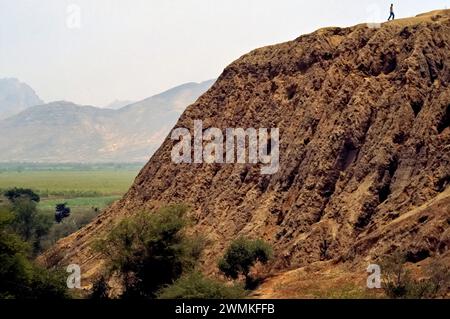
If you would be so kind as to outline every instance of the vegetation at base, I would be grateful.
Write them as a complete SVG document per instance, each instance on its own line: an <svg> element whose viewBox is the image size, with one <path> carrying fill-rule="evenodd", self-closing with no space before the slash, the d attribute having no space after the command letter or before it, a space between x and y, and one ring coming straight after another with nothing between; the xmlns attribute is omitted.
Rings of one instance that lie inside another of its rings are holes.
<svg viewBox="0 0 450 319"><path fill-rule="evenodd" d="M388 297L395 299L409 299L436 298L444 296L450 283L450 267L437 261L433 261L426 269L426 278L417 280L412 278L410 271L405 267L406 259L406 254L400 251L396 251L391 255L384 257L381 262L382 275L383 275L382 287Z"/></svg>
<svg viewBox="0 0 450 319"><path fill-rule="evenodd" d="M21 299L36 298L40 299L45 298L53 299L70 297L67 291L66 283L67 273L63 271L49 271L36 265L33 260L37 254L50 247L59 239L71 234L90 222L104 208L119 198L129 188L141 165L125 166L112 164L108 167L102 165L88 167L84 165L50 167L45 165L0 165L0 299L7 298L17 298ZM66 201L71 208L72 215L59 224L55 224L55 205Z"/></svg>
<svg viewBox="0 0 450 319"><path fill-rule="evenodd" d="M246 295L246 290L238 284L232 283L225 283L202 275L197 268L205 243L205 239L188 235L186 231L189 221L186 216L188 209L183 205L176 205L163 208L155 212L143 212L123 220L112 229L106 237L98 240L94 245L94 249L102 254L106 262L106 275L98 280L94 285L91 299L102 299L109 295L109 288L108 283L110 279L119 280L124 290L119 298L148 299L156 298L167 299L196 299L211 298L218 299L241 298ZM251 267L257 262L266 263L272 255L270 247L261 240L252 241L240 237L230 248L223 260L227 262L226 272L235 279L241 273L250 278L249 272Z"/></svg>
<svg viewBox="0 0 450 319"><path fill-rule="evenodd" d="M102 300L109 299L109 287L107 278L104 276L102 276L96 280L93 284L92 290L90 295L88 297L89 299L96 300Z"/></svg>
<svg viewBox="0 0 450 319"><path fill-rule="evenodd" d="M22 189L11 189L5 193L10 199L9 203L2 206L2 212L7 214L10 213L11 219L8 227L24 241L28 243L32 248L32 253L36 255L41 249L41 239L48 234L53 222L52 218L38 213L37 204L39 197L30 190Z"/></svg>
<svg viewBox="0 0 450 319"><path fill-rule="evenodd" d="M0 203L2 210L12 213L13 219L9 227L25 241L31 245L33 254L35 255L49 248L59 239L67 236L80 229L91 221L99 214L100 210L95 207L82 208L75 206L73 213L61 223L55 223L55 207L59 201L55 200L47 210L42 210L40 203L38 205L39 197L36 193L29 189L20 189L14 188L5 191L4 203ZM110 199L109 203L113 202Z"/></svg>
<svg viewBox="0 0 450 319"><path fill-rule="evenodd" d="M95 247L104 257L107 262L109 276L115 276L121 279L124 289L121 298L155 298L158 290L164 286L171 283L180 278L182 274L194 270L203 248L203 243L201 239L189 237L185 234L184 229L188 222L186 218L187 207L180 205L166 207L154 213L141 213L131 218L124 219L103 239L97 241Z"/></svg>
<svg viewBox="0 0 450 319"><path fill-rule="evenodd" d="M18 235L14 233L12 225L14 218L12 213L2 210L0 213L0 299L60 299L68 297L65 276L63 273L49 271L34 264L31 260L31 249L30 245L22 240Z"/></svg>
<svg viewBox="0 0 450 319"><path fill-rule="evenodd" d="M83 227L87 225L99 214L99 210L93 209L87 209L85 210L79 210L74 212L67 218L61 223L53 223L47 234L40 239L40 246L42 252L50 248L60 239L66 237L75 232L79 230ZM49 217L54 221L53 220L53 216Z"/></svg>
<svg viewBox="0 0 450 319"><path fill-rule="evenodd" d="M246 291L242 286L234 284L230 285L206 277L199 272L195 271L185 275L184 275L172 284L165 287L160 290L157 295L159 299L239 299L246 296Z"/></svg>
<svg viewBox="0 0 450 319"><path fill-rule="evenodd" d="M228 277L234 279L238 279L241 274L245 277L246 289L253 289L256 284L257 286L257 280L250 275L251 268L258 262L265 264L272 258L272 249L269 244L259 239L255 240L251 240L244 237L240 237L232 242L228 249L226 250L225 254L218 264L219 269Z"/></svg>
<svg viewBox="0 0 450 319"><path fill-rule="evenodd" d="M69 235L87 224L105 208L121 197L128 189L137 173L142 166L142 164L17 164L0 164L0 192L4 197L0 196L0 206L11 206L11 202L18 198L26 196L36 202L36 209L26 210L24 212L32 212L32 216L40 220L45 227L39 236L41 240L36 240L33 249L36 253L49 248L59 239ZM54 223L55 210L56 204L66 203L71 210L71 216L60 224ZM46 229L48 225L51 229Z"/></svg>

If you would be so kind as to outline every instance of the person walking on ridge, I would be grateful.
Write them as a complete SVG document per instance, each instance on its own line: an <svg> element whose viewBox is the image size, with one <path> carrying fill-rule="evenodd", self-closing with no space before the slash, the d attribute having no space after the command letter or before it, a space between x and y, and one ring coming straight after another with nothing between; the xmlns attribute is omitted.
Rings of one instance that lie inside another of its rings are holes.
<svg viewBox="0 0 450 319"><path fill-rule="evenodd" d="M390 10L390 15L388 19L388 21L390 21L392 17L392 20L395 20L394 7L393 3L392 5L391 3Z"/></svg>

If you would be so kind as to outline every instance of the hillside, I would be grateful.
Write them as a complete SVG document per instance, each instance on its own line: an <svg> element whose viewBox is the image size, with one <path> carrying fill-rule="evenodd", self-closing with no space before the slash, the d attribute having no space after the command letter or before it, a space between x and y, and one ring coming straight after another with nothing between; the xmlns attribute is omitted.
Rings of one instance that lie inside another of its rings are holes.
<svg viewBox="0 0 450 319"><path fill-rule="evenodd" d="M450 240L450 87L450 11L446 10L385 24L376 29L361 25L349 28L325 28L288 42L255 50L237 60L227 67L212 88L185 111L175 127L192 128L193 120L203 120L203 128L280 128L280 169L275 175L261 175L259 165L173 164L170 153L175 142L167 138L142 171L128 193L87 227L60 242L41 258L47 265L79 263L88 278L100 270L101 260L91 251L91 242L123 217L144 210L175 202L184 202L192 206L193 231L208 235L211 245L204 259L206 269L214 273L217 258L232 239L239 235L262 237L273 245L276 256L272 271L282 271L324 262L329 269L342 265L364 264L358 270L364 273L367 263L400 247L408 252L408 261L413 263L448 255Z"/></svg>
<svg viewBox="0 0 450 319"><path fill-rule="evenodd" d="M0 162L145 162L160 145L185 108L192 103L212 85L213 81L207 81L202 83L188 83L141 101L116 110L98 108L90 106L81 106L68 102L61 101L33 107L27 109L21 113L4 120L0 121Z"/></svg>
<svg viewBox="0 0 450 319"><path fill-rule="evenodd" d="M0 120L19 113L29 107L42 104L44 102L40 99L32 88L26 84L21 82L14 78L4 78L0 80Z"/></svg>
<svg viewBox="0 0 450 319"><path fill-rule="evenodd" d="M125 100L115 100L104 107L104 108L113 109L119 109L134 103L133 101Z"/></svg>

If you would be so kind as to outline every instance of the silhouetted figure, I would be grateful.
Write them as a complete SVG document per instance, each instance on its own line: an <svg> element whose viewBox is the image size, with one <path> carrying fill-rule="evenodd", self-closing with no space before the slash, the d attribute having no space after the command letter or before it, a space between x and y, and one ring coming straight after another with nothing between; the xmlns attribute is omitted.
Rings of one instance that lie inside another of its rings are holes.
<svg viewBox="0 0 450 319"><path fill-rule="evenodd" d="M394 6L395 5L391 4L390 9L390 15L388 19L389 22L392 18L393 21L395 18L394 10Z"/></svg>

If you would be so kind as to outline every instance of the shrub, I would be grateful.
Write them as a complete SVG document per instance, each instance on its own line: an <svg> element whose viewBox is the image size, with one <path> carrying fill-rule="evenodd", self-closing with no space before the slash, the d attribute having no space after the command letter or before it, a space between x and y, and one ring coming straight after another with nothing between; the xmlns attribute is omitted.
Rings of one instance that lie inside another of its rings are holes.
<svg viewBox="0 0 450 319"><path fill-rule="evenodd" d="M43 215L38 213L35 200L33 201L25 197L18 198L13 202L12 211L14 217L10 225L16 234L20 235L23 240L29 243L33 246L33 253L38 253L41 249L40 241L49 231L52 225L52 220L49 216Z"/></svg>
<svg viewBox="0 0 450 319"><path fill-rule="evenodd" d="M110 299L109 298L109 288L107 280L105 277L106 276L102 276L94 282L91 294L90 293L89 299L98 300Z"/></svg>
<svg viewBox="0 0 450 319"><path fill-rule="evenodd" d="M415 299L428 298L435 298L445 294L450 281L450 267L437 261L432 262L426 269L426 278L419 280L414 280L405 265L406 259L406 254L400 251L396 251L391 255L384 258L381 263L383 278L383 282L382 287L389 298L398 299L411 298Z"/></svg>
<svg viewBox="0 0 450 319"><path fill-rule="evenodd" d="M410 285L411 280L409 271L403 266L406 261L406 256L402 251L397 251L390 255L385 257L381 262L381 266L383 278L382 286L386 294L390 298L402 298L406 296L407 290Z"/></svg>
<svg viewBox="0 0 450 319"><path fill-rule="evenodd" d="M180 278L171 285L165 287L158 292L158 298L161 299L236 299L243 298L246 293L242 286L236 285L229 286L221 282L208 278L197 272L192 272Z"/></svg>
<svg viewBox="0 0 450 319"><path fill-rule="evenodd" d="M426 274L429 278L424 281L428 282L427 286L429 287L425 292L424 296L427 298L445 297L445 296L448 291L450 283L450 266L435 259L426 269Z"/></svg>
<svg viewBox="0 0 450 319"><path fill-rule="evenodd" d="M12 233L10 225L14 219L13 214L2 212L0 214L0 299L8 298L29 299L51 299L68 297L65 279L62 273L49 271L38 266L31 262L29 258L30 246L14 233Z"/></svg>
<svg viewBox="0 0 450 319"><path fill-rule="evenodd" d="M241 275L245 276L246 284L246 288L250 288L253 279L250 275L250 270L257 262L261 262L262 264L266 264L272 256L272 249L267 243L261 240L251 240L241 237L231 243L230 247L226 250L225 254L218 264L219 269L229 278L236 279Z"/></svg>
<svg viewBox="0 0 450 319"><path fill-rule="evenodd" d="M185 216L188 209L184 206L178 205L164 208L152 214L148 213L140 213L134 217L125 219L116 226L105 239L97 241L95 248L102 253L106 260L110 276L116 275L122 280L124 288L123 298L154 298L157 291L163 286L171 283L176 280L186 271L191 271L199 259L202 249L202 241L187 237L183 230L187 223Z"/></svg>
<svg viewBox="0 0 450 319"><path fill-rule="evenodd" d="M65 299L70 297L67 290L67 275L64 271L60 270L48 270L39 266L35 265L33 267L33 273L31 281L29 293L30 293L30 298L43 299Z"/></svg>
<svg viewBox="0 0 450 319"><path fill-rule="evenodd" d="M18 188L14 188L7 190L4 193L5 198L6 197L12 202L20 198L27 198L32 201L37 202L41 201L40 200L40 196L30 189Z"/></svg>
<svg viewBox="0 0 450 319"><path fill-rule="evenodd" d="M54 223L46 235L41 238L40 243L41 249L44 250L48 249L56 243L60 239L66 237L80 229L91 222L99 213L93 209L87 209L85 210L79 211L75 214L73 214L65 220L65 222L60 224ZM52 219L51 216L47 218Z"/></svg>

